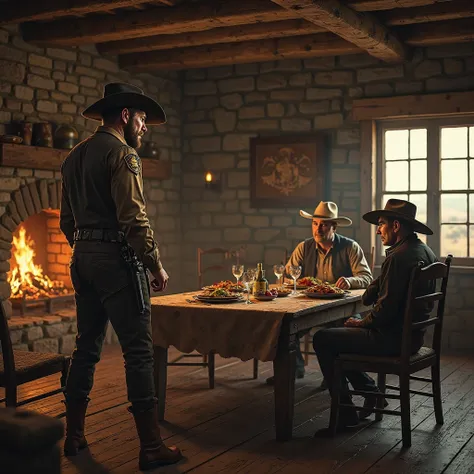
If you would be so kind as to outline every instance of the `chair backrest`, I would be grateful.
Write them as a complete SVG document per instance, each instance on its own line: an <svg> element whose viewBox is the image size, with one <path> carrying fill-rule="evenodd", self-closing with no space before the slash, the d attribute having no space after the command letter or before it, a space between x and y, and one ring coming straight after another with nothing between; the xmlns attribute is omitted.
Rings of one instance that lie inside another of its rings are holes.
<svg viewBox="0 0 474 474"><path fill-rule="evenodd" d="M3 301L0 301L0 336L1 350L3 358L3 366L4 375L7 382L9 380L15 376L15 371L14 356L12 346L6 314L5 306Z"/></svg>
<svg viewBox="0 0 474 474"><path fill-rule="evenodd" d="M436 262L424 267L422 262L415 266L411 273L405 308L403 333L402 348L402 360L408 361L412 352L412 337L413 331L422 330L430 326L435 326L433 334L432 347L435 351L438 357L440 353L443 321L447 289L450 267L453 256L449 254L444 263ZM426 305L427 309L431 306L431 314L436 306L436 315L425 320L419 321L413 319L419 314L419 310L422 305ZM439 290L437 288L439 280L441 283ZM426 288L429 288L428 293L426 293ZM424 294L420 294L420 289Z"/></svg>
<svg viewBox="0 0 474 474"><path fill-rule="evenodd" d="M198 284L199 289L203 287L204 283L204 275L209 272L227 269L227 265L225 265L224 261L231 261L233 262L229 265L242 263L244 249L242 248L235 250L220 248L216 247L216 248L205 249L197 248L197 262ZM215 263L205 266L202 258L206 255L222 256L220 263ZM232 278L231 273L228 278Z"/></svg>

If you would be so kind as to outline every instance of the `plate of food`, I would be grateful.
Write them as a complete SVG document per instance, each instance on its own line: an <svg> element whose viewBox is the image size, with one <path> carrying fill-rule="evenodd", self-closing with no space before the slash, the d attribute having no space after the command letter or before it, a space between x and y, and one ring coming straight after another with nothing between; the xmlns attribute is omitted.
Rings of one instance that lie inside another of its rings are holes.
<svg viewBox="0 0 474 474"><path fill-rule="evenodd" d="M202 289L206 291L211 290L224 289L230 292L238 293L245 292L247 291L245 287L240 281L237 285L237 283L229 280L225 280L218 282L208 286L203 287Z"/></svg>
<svg viewBox="0 0 474 474"><path fill-rule="evenodd" d="M237 293L221 288L215 289L207 289L203 291L203 292L193 297L198 301L201 301L205 303L217 304L222 303L231 303L240 301L243 299L241 295Z"/></svg>
<svg viewBox="0 0 474 474"><path fill-rule="evenodd" d="M291 293L291 291L286 289L277 289L277 297L286 297L290 295Z"/></svg>
<svg viewBox="0 0 474 474"><path fill-rule="evenodd" d="M260 301L271 301L277 298L278 297L278 293L276 289L271 289L273 290L268 290L264 293L259 293L254 295L254 298Z"/></svg>
<svg viewBox="0 0 474 474"><path fill-rule="evenodd" d="M305 277L298 279L296 282L296 289L299 290L304 290L314 285L322 282L318 279L314 277ZM285 282L284 287L293 289L294 287L294 283L292 282Z"/></svg>
<svg viewBox="0 0 474 474"><path fill-rule="evenodd" d="M328 283L319 283L310 287L303 292L305 295L311 298L324 299L336 299L345 297L348 292L333 285Z"/></svg>

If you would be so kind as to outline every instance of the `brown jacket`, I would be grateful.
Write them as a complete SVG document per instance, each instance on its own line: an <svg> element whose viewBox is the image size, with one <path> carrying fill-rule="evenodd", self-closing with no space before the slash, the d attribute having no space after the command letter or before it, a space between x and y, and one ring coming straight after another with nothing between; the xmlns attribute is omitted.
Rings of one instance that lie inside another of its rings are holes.
<svg viewBox="0 0 474 474"><path fill-rule="evenodd" d="M121 135L112 128L100 126L93 135L80 143L70 152L61 167L62 177L62 194L60 218L60 226L70 245L74 243L73 235L76 229L100 229L119 230L124 232L127 242L132 246L138 257L149 270L153 272L162 268L158 246L153 237L153 233L146 213L143 186L141 162L135 149L129 146Z"/></svg>

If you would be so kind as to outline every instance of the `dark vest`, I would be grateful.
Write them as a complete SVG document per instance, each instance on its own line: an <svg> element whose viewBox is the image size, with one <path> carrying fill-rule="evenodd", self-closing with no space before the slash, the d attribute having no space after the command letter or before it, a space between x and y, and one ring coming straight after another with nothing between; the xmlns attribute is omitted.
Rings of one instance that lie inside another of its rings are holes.
<svg viewBox="0 0 474 474"><path fill-rule="evenodd" d="M335 232L334 243L332 251L332 271L336 280L341 277L352 277L353 275L348 252L346 247L351 247L354 241ZM304 252L301 276L309 276L316 277L317 273L317 263L319 255L316 249L316 244L314 238L309 238L304 241Z"/></svg>

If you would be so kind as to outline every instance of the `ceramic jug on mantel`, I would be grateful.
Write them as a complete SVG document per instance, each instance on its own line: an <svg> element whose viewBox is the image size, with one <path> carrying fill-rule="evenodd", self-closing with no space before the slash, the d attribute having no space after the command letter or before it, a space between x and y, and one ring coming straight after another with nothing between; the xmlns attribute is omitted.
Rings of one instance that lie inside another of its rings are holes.
<svg viewBox="0 0 474 474"><path fill-rule="evenodd" d="M35 123L33 128L34 132L34 140L33 144L37 146L44 147L53 147L53 143L52 126L50 122L46 122Z"/></svg>

